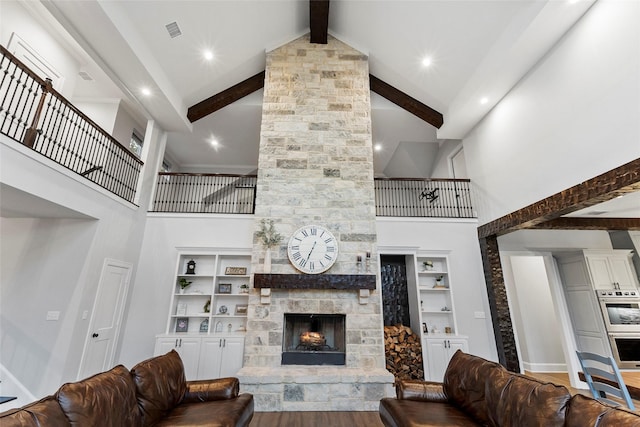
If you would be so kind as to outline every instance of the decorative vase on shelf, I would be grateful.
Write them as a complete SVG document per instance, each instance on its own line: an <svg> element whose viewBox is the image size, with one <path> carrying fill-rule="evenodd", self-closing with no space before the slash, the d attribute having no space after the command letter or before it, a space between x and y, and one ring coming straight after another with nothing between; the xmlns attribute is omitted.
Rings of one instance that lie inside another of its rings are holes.
<svg viewBox="0 0 640 427"><path fill-rule="evenodd" d="M266 248L264 258L264 262L263 271L266 275L271 273L271 250L270 248Z"/></svg>

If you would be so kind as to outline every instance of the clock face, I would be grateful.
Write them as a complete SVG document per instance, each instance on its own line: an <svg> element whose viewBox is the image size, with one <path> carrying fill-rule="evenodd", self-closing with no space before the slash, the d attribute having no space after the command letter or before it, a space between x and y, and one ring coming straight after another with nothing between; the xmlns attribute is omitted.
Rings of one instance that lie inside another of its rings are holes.
<svg viewBox="0 0 640 427"><path fill-rule="evenodd" d="M315 225L308 225L300 228L293 234L288 243L288 256L293 266L302 272L310 274L318 274L327 270L336 262L338 254L338 242L330 231L321 226Z"/></svg>

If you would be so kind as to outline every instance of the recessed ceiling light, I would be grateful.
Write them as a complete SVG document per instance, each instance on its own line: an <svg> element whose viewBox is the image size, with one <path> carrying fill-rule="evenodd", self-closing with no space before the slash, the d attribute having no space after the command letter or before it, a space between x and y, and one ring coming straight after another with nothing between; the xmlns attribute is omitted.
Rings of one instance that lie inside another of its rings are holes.
<svg viewBox="0 0 640 427"><path fill-rule="evenodd" d="M215 136L211 136L209 139L209 142L212 147L217 148L219 147L219 142Z"/></svg>
<svg viewBox="0 0 640 427"><path fill-rule="evenodd" d="M382 144L379 143L374 145L374 150L377 151L381 151L383 147L382 148Z"/></svg>
<svg viewBox="0 0 640 427"><path fill-rule="evenodd" d="M484 98L481 98L479 102L483 105L488 103L489 99L486 97L482 97Z"/></svg>
<svg viewBox="0 0 640 427"><path fill-rule="evenodd" d="M150 96L151 95L151 91L148 87L144 87L140 89L142 90L141 91L142 95L146 96Z"/></svg>
<svg viewBox="0 0 640 427"><path fill-rule="evenodd" d="M213 52L210 50L204 50L203 52L203 56L205 60L209 61L213 60L214 56Z"/></svg>
<svg viewBox="0 0 640 427"><path fill-rule="evenodd" d="M425 57L424 59L423 57L422 63L423 67L430 67L432 65L432 61L431 57Z"/></svg>

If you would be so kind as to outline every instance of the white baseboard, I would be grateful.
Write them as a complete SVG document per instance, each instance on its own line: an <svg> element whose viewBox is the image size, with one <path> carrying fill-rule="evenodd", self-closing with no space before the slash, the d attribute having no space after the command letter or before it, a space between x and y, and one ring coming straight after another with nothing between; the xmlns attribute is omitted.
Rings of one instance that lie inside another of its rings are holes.
<svg viewBox="0 0 640 427"><path fill-rule="evenodd" d="M17 399L4 403L0 407L0 412L2 412L25 405L38 399L0 363L0 396L16 396Z"/></svg>
<svg viewBox="0 0 640 427"><path fill-rule="evenodd" d="M568 372L566 363L538 363L524 362L523 360L523 367L526 371L533 372L541 372L539 373L548 372L560 372L564 373Z"/></svg>

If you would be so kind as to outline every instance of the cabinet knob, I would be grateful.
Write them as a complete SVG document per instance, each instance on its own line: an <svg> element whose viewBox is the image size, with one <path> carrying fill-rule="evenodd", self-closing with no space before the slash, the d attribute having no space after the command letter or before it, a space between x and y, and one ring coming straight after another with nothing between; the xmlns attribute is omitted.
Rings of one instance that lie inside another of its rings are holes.
<svg viewBox="0 0 640 427"><path fill-rule="evenodd" d="M96 338L100 335L97 333L93 333L92 336L94 338Z"/></svg>

